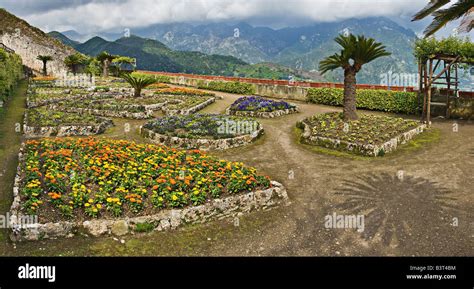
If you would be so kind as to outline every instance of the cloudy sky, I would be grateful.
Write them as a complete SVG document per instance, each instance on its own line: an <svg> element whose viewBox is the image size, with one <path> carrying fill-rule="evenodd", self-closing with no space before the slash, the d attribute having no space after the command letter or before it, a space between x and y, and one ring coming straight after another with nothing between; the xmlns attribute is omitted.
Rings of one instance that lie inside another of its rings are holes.
<svg viewBox="0 0 474 289"><path fill-rule="evenodd" d="M320 22L336 21L355 17L360 18L372 16L386 16L404 26L420 33L427 24L429 20L413 23L409 21L410 17L420 9L427 4L428 0L0 0L0 6L23 18L33 25L47 31L57 30L58 31L75 30L83 34L90 34L101 31L117 32L127 28L143 27L158 23L189 22L195 23L204 22L228 22L245 21L251 24L276 28L309 24ZM455 25L450 23L439 35L443 36L451 33Z"/></svg>

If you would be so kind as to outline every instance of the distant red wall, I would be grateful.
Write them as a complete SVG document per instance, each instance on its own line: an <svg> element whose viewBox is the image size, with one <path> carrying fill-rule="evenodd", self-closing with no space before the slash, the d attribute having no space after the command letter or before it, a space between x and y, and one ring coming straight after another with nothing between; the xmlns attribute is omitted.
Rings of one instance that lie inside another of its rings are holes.
<svg viewBox="0 0 474 289"><path fill-rule="evenodd" d="M167 75L177 77L181 76L189 78L201 79L208 80L213 80L234 81L261 84L286 85L293 86L305 87L322 88L343 88L343 83L328 83L297 81L291 83L287 80L256 79L256 78L231 77L221 76L199 75L192 74L178 73L163 72L145 71L139 71L143 73ZM357 84L357 88L362 89L377 89L397 91L406 91L411 92L415 91L413 87L392 86L389 88L388 86L367 84ZM470 91L460 91L458 96L465 98L474 98L474 92ZM445 89L441 89L442 92Z"/></svg>
<svg viewBox="0 0 474 289"><path fill-rule="evenodd" d="M180 76L191 78L210 80L234 81L261 84L285 85L294 86L319 88L317 87L334 88L343 88L343 83L321 83L315 82L295 81L291 83L287 80L281 80L261 79L251 78L235 77L217 76L201 75L178 73L163 72L145 71L139 71L145 73L166 75L179 77ZM398 91L407 91L411 92L415 89L412 87L392 86L389 88L388 86L378 85L358 84L356 88L365 89L378 89Z"/></svg>

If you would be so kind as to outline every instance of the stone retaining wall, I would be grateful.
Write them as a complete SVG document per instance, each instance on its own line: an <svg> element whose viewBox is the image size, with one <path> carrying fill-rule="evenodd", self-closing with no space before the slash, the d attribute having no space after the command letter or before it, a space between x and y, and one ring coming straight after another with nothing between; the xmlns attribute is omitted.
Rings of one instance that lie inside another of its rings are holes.
<svg viewBox="0 0 474 289"><path fill-rule="evenodd" d="M217 139L205 139L183 138L159 134L150 130L140 126L140 135L148 139L152 142L158 144L176 148L187 149L214 150L223 150L243 146L251 143L264 133L263 127L259 124L258 125L257 130L251 134L237 136L233 138Z"/></svg>
<svg viewBox="0 0 474 289"><path fill-rule="evenodd" d="M13 229L10 237L12 241L20 241L48 239L63 237L71 237L78 233L82 233L93 236L109 235L111 234L119 236L127 234L135 230L137 224L152 224L154 230L160 231L174 229L185 224L191 224L204 223L213 220L239 216L244 213L256 210L267 210L280 205L288 205L289 201L286 190L282 184L272 181L272 188L234 195L212 200L203 205L186 207L181 209L165 209L154 215L115 219L95 219L82 222L74 221L63 221L57 222L29 224L25 226L20 226L21 210L21 199L19 193L21 178L21 165L23 161L24 144L19 152L19 163L13 189L13 202L9 213L10 217L9 227Z"/></svg>
<svg viewBox="0 0 474 289"><path fill-rule="evenodd" d="M301 142L306 144L322 146L327 148L346 151L367 156L379 156L396 150L399 145L404 144L412 139L412 138L421 133L426 129L426 125L422 124L417 127L399 135L381 144L374 145L370 144L364 145L339 140L320 136L313 136L311 127L303 121L301 122L304 127L304 131L301 137Z"/></svg>
<svg viewBox="0 0 474 289"><path fill-rule="evenodd" d="M231 110L230 107L226 109L226 114L230 115L243 116L249 117L268 118L273 118L281 116L299 112L299 111L298 107L282 110L278 110L270 112L252 111L241 111Z"/></svg>

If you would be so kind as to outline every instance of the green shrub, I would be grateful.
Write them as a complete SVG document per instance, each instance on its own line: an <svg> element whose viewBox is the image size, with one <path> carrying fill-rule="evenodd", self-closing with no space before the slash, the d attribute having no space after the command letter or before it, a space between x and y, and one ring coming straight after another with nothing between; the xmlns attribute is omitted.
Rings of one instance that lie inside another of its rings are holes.
<svg viewBox="0 0 474 289"><path fill-rule="evenodd" d="M417 94L414 92L394 91L384 90L362 89L357 89L356 104L357 108L390 112L396 113L415 114L419 112L419 106ZM319 104L342 106L343 102L343 88L309 88L307 96L307 101Z"/></svg>
<svg viewBox="0 0 474 289"><path fill-rule="evenodd" d="M2 49L0 49L0 100L3 101L9 96L17 82L21 77L23 72L21 59L18 55L14 54L7 53Z"/></svg>
<svg viewBox="0 0 474 289"><path fill-rule="evenodd" d="M198 88L224 92L240 94L254 94L255 92L255 87L250 83L233 82L219 81L212 81L206 84L204 81L199 81L197 85Z"/></svg>

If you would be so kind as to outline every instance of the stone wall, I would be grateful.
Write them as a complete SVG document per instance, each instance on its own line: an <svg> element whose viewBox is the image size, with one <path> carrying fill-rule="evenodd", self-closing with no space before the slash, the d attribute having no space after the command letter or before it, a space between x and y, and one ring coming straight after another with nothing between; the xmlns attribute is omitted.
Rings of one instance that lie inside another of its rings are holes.
<svg viewBox="0 0 474 289"><path fill-rule="evenodd" d="M48 74L57 75L62 73L68 69L63 62L67 56L75 53L74 49L61 45L61 46L57 44L55 39L47 39L41 42L31 36L24 34L20 29L18 32L12 33L5 33L0 35L0 42L4 44L15 51L15 53L21 56L23 64L38 72L41 72L43 67L43 63L35 58L39 55L48 55L52 56L53 60L48 62L47 63Z"/></svg>

